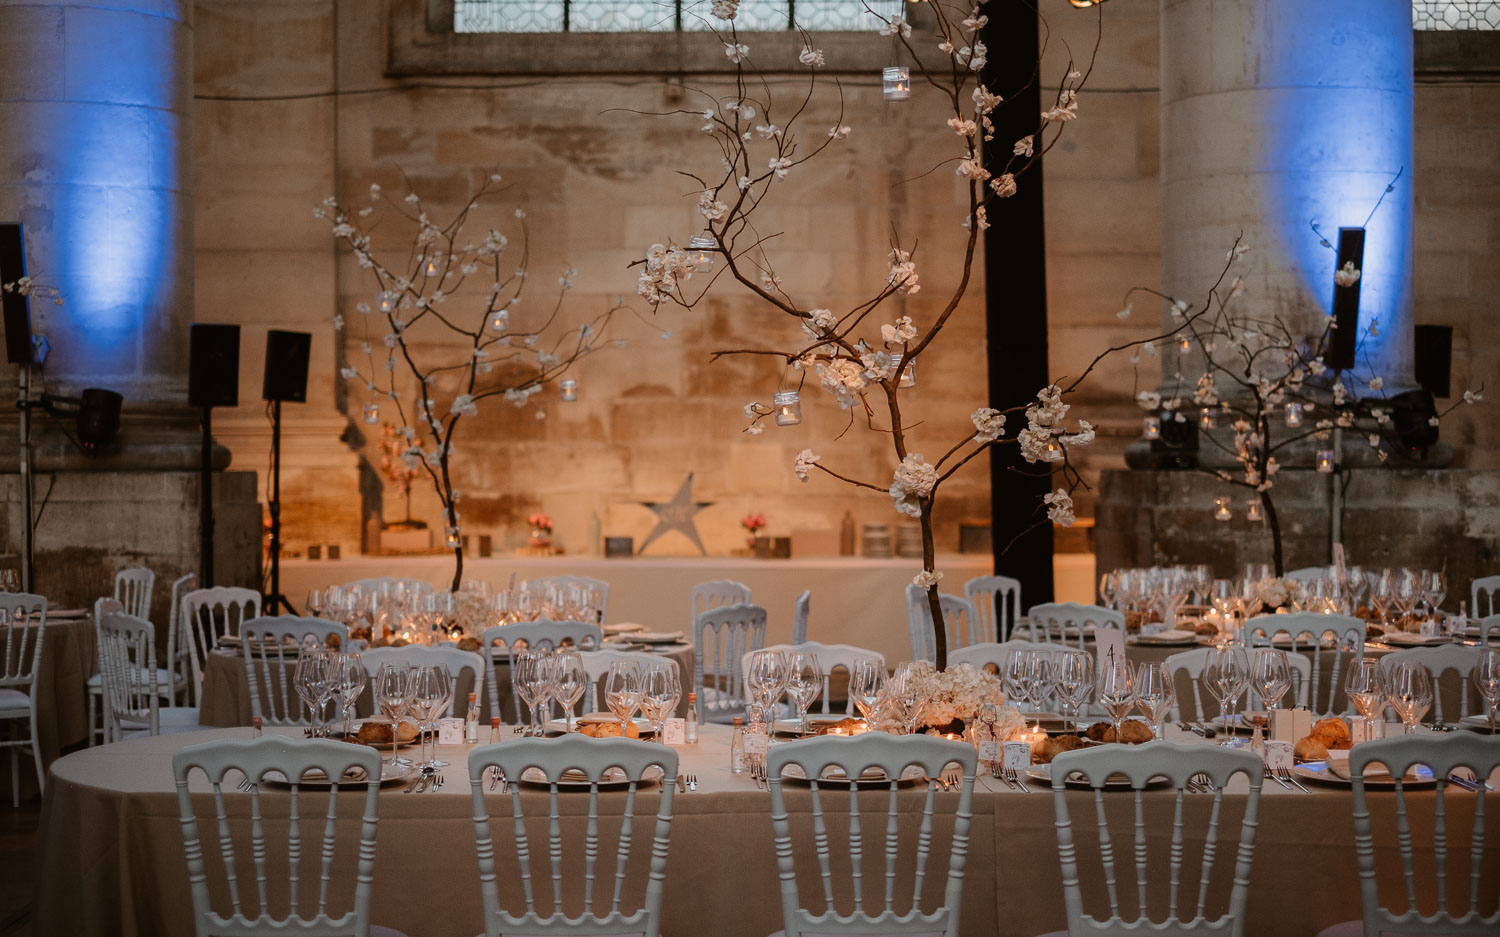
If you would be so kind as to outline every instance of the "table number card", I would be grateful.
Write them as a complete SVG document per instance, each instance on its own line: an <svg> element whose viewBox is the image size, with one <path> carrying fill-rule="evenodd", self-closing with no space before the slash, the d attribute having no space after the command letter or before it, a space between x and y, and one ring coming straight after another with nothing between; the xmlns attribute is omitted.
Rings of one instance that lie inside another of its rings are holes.
<svg viewBox="0 0 1500 937"><path fill-rule="evenodd" d="M1031 765L1032 752L1030 744L1023 741L1013 741L1004 743L1002 769L1007 770L1027 770Z"/></svg>
<svg viewBox="0 0 1500 937"><path fill-rule="evenodd" d="M675 717L665 720L662 733L662 743L669 745L685 745L685 732L686 722L684 718Z"/></svg>
<svg viewBox="0 0 1500 937"><path fill-rule="evenodd" d="M744 749L747 754L764 756L770 746L770 736L756 732L747 732L744 737Z"/></svg>
<svg viewBox="0 0 1500 937"><path fill-rule="evenodd" d="M1261 752L1268 768L1274 771L1281 770L1289 770L1294 766L1293 755L1293 744L1289 742L1272 740L1267 742L1263 747Z"/></svg>
<svg viewBox="0 0 1500 937"><path fill-rule="evenodd" d="M1098 673L1102 675L1104 666L1112 659L1125 660L1125 649L1124 634L1120 629L1113 627L1097 627L1095 634L1095 656Z"/></svg>
<svg viewBox="0 0 1500 937"><path fill-rule="evenodd" d="M464 743L464 720L457 718L444 718L437 721L438 731L438 745L460 745Z"/></svg>

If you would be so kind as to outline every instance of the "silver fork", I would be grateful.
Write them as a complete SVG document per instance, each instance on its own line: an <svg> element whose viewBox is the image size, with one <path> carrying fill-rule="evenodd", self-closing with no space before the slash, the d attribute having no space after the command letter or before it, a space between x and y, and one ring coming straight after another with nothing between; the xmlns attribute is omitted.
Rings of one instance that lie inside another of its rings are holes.
<svg viewBox="0 0 1500 937"><path fill-rule="evenodd" d="M1280 777L1278 773L1273 771L1268 764L1264 771L1264 777L1273 780L1289 792L1293 789L1289 783Z"/></svg>
<svg viewBox="0 0 1500 937"><path fill-rule="evenodd" d="M686 778L688 786L688 790L696 793L698 781L695 774L688 774Z"/></svg>
<svg viewBox="0 0 1500 937"><path fill-rule="evenodd" d="M436 775L435 783L431 789L433 792L439 789L445 784L445 776L440 773Z"/></svg>
<svg viewBox="0 0 1500 937"><path fill-rule="evenodd" d="M1008 772L1002 770L1000 762L995 762L991 764L990 773L992 777L1004 781L1011 790L1016 790L1015 784L1008 776Z"/></svg>
<svg viewBox="0 0 1500 937"><path fill-rule="evenodd" d="M1311 793L1288 769L1283 767L1278 769L1276 773L1281 780L1290 782L1298 789L1305 793Z"/></svg>
<svg viewBox="0 0 1500 937"><path fill-rule="evenodd" d="M1019 773L1015 768L1005 770L1006 779L1014 784L1024 793L1030 793L1030 790L1021 778Z"/></svg>
<svg viewBox="0 0 1500 937"><path fill-rule="evenodd" d="M950 768L944 771L941 779L944 785L944 790L961 786L962 780L962 774L960 770Z"/></svg>

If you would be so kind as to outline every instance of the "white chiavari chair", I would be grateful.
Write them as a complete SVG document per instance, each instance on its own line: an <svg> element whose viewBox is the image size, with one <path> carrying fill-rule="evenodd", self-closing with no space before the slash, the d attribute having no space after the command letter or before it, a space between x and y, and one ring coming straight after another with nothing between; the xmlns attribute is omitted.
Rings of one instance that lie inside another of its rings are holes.
<svg viewBox="0 0 1500 937"><path fill-rule="evenodd" d="M697 693L697 712L700 722L729 722L745 709L745 690L740 662L745 655L764 646L767 616L764 608L749 603L715 608L700 614L694 622L694 680L688 691Z"/></svg>
<svg viewBox="0 0 1500 937"><path fill-rule="evenodd" d="M1301 612L1297 613L1253 616L1244 623L1247 644L1255 634L1272 646L1276 646L1275 636L1287 634L1291 642L1282 649L1289 651L1288 656L1305 654L1311 659L1312 673L1307 705L1317 716L1339 715L1333 711L1333 702L1344 678L1348 663L1362 655L1366 628L1364 621L1348 616ZM1325 650L1332 655L1330 673L1323 673L1321 640L1323 636L1332 633L1334 646Z"/></svg>
<svg viewBox="0 0 1500 937"><path fill-rule="evenodd" d="M1459 720L1470 715L1471 686L1470 679L1479 657L1480 648L1455 645L1444 645L1432 647L1411 648L1392 653L1381 660L1382 669L1393 668L1405 661L1415 662L1428 671L1433 691L1433 705L1430 715L1431 720L1440 725L1445 722L1443 710L1444 685L1452 687L1455 678L1444 680L1447 674L1455 674L1460 708Z"/></svg>
<svg viewBox="0 0 1500 937"><path fill-rule="evenodd" d="M872 732L849 738L813 738L773 746L765 757L785 928L775 936L900 934L956 937L960 932L960 914L977 758L973 745L921 735L897 736ZM909 767L929 779L920 811L899 805L898 785ZM811 823L792 823L784 793L787 785L811 789ZM946 885L938 902L924 885L929 866L936 876L947 865ZM853 786L846 781L879 771L887 781ZM824 816L824 801L848 804L829 823ZM940 785L946 791L958 773L957 797L936 797ZM841 783L820 783L825 773L842 776ZM871 877L882 876L885 888L865 880L867 867ZM821 882L821 888L803 891L798 883ZM845 862L831 863L833 854L850 857ZM946 854L933 844L947 843ZM880 796L879 787L888 787L888 795Z"/></svg>
<svg viewBox="0 0 1500 937"><path fill-rule="evenodd" d="M601 648L603 635L601 626L594 623L540 619L493 626L482 632L481 645L488 664L485 670L486 690L491 701L489 712L494 716L503 716L499 706L502 676L499 672L503 663L505 669L504 680L509 680L518 646L559 648L568 642L580 650L597 650ZM516 713L515 725L528 724L531 720L530 713L524 711L520 697L514 697Z"/></svg>
<svg viewBox="0 0 1500 937"><path fill-rule="evenodd" d="M381 772L380 756L374 749L325 739L271 737L249 740L215 740L179 750L172 759L196 935L352 935L356 937L404 937L398 931L370 925ZM211 836L200 836L198 814L190 781L196 771L208 782L214 811ZM233 827L248 828L248 851L237 850ZM276 801L288 800L268 809L261 788L274 786ZM338 830L352 831L357 821L359 836L354 846ZM305 827L321 833L317 839L302 840ZM254 885L240 881L241 872L254 874ZM330 787L328 778L348 779ZM298 897L316 895L316 904ZM338 870L354 865L353 875Z"/></svg>
<svg viewBox="0 0 1500 937"><path fill-rule="evenodd" d="M1201 721L1208 718L1204 701L1205 695L1201 679L1210 654L1211 648L1197 648L1170 655L1164 662L1165 669L1173 675L1174 684L1182 682L1176 678L1180 675L1188 679L1193 706L1191 721ZM1288 652L1286 656L1292 681L1288 697L1283 697L1283 708L1307 707L1312 681L1313 662L1306 655ZM1169 721L1179 721L1185 718L1182 713L1183 694L1179 687L1168 717ZM1251 686L1247 691L1247 707L1251 710L1263 710L1264 704L1255 688ZM1248 656L1253 668L1255 650L1251 649ZM1213 699L1211 692L1207 698Z"/></svg>
<svg viewBox="0 0 1500 937"><path fill-rule="evenodd" d="M822 713L830 713L831 685L833 675L836 670L844 670L847 679L852 681L856 661L862 658L878 660L884 668L885 662L884 655L876 651L845 644L824 644L817 642L803 642L791 644L767 645L759 650L781 651L789 655L795 653L810 653L817 658L823 677L823 689L820 697ZM754 652L749 652L741 657L742 686L747 685L751 658ZM852 694L846 694L845 716L854 716L856 712Z"/></svg>
<svg viewBox="0 0 1500 937"><path fill-rule="evenodd" d="M148 567L129 567L116 573L114 580L114 598L121 603L126 613L150 620L155 578L155 573Z"/></svg>
<svg viewBox="0 0 1500 937"><path fill-rule="evenodd" d="M101 661L106 740L111 742L132 737L199 730L197 707L162 706L163 698L170 699L170 690L161 686L162 669L156 665L156 628L150 621L126 614L115 600L101 599L95 605Z"/></svg>
<svg viewBox="0 0 1500 937"><path fill-rule="evenodd" d="M296 664L306 646L327 647L329 636L338 636L340 648L348 641L348 628L343 624L319 618L292 616L263 616L245 621L241 624L242 657L249 690L252 718L259 717L266 726L308 726L313 724L313 717L298 694L294 682Z"/></svg>
<svg viewBox="0 0 1500 937"><path fill-rule="evenodd" d="M968 644L1001 642L1009 639L1022 610L1021 599L1021 583L1017 580L1006 576L993 575L973 578L965 582L964 597L973 605L976 618L975 625Z"/></svg>
<svg viewBox="0 0 1500 937"><path fill-rule="evenodd" d="M1088 628L1113 627L1125 631L1125 616L1123 612L1102 607L1071 602L1045 603L1033 606L1028 611L1023 635L1019 624L1013 635L1034 641L1070 645L1084 650Z"/></svg>
<svg viewBox="0 0 1500 937"><path fill-rule="evenodd" d="M811 590L804 590L795 601L794 610L794 621L792 635L792 643L799 644L807 642L807 631L810 608Z"/></svg>
<svg viewBox="0 0 1500 937"><path fill-rule="evenodd" d="M935 661L935 630L927 591L914 584L907 584L906 591L909 629L913 660ZM943 617L947 648L951 650L974 642L964 639L971 633L975 620L974 608L965 598L947 593L939 593L939 604Z"/></svg>
<svg viewBox="0 0 1500 937"><path fill-rule="evenodd" d="M0 630L3 634L3 655L0 659L0 723L27 722L29 730L27 737L12 736L0 740L0 748L10 748L12 804L19 807L19 754L24 749L31 751L38 780L38 790L44 790L46 772L41 755L37 719L42 701L36 698L36 682L45 644L47 604L45 597L28 593L0 593Z"/></svg>
<svg viewBox="0 0 1500 937"><path fill-rule="evenodd" d="M705 612L726 606L750 604L752 600L749 587L734 580L713 580L700 583L693 587L690 594L690 621L695 627L699 616Z"/></svg>
<svg viewBox="0 0 1500 937"><path fill-rule="evenodd" d="M670 834L678 755L666 746L619 738L595 739L574 735L551 739L522 739L479 747L470 753L468 762L486 937L509 935L633 935L657 937ZM651 803L636 793L648 787L659 794L647 859L642 859L641 837L632 835L636 805ZM506 783L505 819L497 842L490 815L497 770ZM598 797L601 784L626 787L626 797ZM583 856L584 875L564 874L564 861L576 862ZM500 887L500 875L519 877L520 888Z"/></svg>
<svg viewBox="0 0 1500 937"><path fill-rule="evenodd" d="M1474 618L1481 619L1500 613L1500 574L1477 578L1471 582L1471 600L1469 614ZM1481 598L1485 602L1481 606Z"/></svg>
<svg viewBox="0 0 1500 937"><path fill-rule="evenodd" d="M247 619L259 617L261 612L261 595L254 590L235 587L213 587L190 591L183 595L181 601L180 622L187 635L191 676L189 681L190 699L193 705L201 705L202 679L208 655L222 635L238 636L240 624Z"/></svg>
<svg viewBox="0 0 1500 937"><path fill-rule="evenodd" d="M1154 741L1137 746L1111 745L1059 754L1051 763L1050 772L1068 926L1067 935L1174 934L1208 933L1233 937L1242 936L1265 762L1255 753L1211 746ZM1216 863L1226 787L1240 773L1248 783L1226 905L1222 903L1223 866ZM1156 863L1151 863L1153 833L1142 806L1144 788L1155 778L1165 778L1176 791L1169 849L1158 849ZM1099 818L1088 832L1095 838L1080 847L1081 821L1075 829L1066 780L1081 775L1093 798L1081 815ZM1109 824L1106 798L1125 798L1125 791L1106 794L1103 786L1127 778L1135 801L1132 812L1115 812L1116 830L1124 834L1119 818L1130 817L1129 836L1116 837ZM1185 791L1204 777L1213 782L1213 802L1201 838L1197 821L1204 811L1186 811ZM1196 878L1186 859L1201 857ZM1107 896L1107 909L1098 898L1100 878Z"/></svg>

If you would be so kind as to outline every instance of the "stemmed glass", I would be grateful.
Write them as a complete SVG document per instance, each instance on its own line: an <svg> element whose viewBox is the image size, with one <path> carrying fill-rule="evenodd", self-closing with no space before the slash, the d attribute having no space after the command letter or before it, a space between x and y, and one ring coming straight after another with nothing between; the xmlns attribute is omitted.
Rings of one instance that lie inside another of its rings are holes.
<svg viewBox="0 0 1500 937"><path fill-rule="evenodd" d="M1432 705L1433 691L1429 674L1425 667L1412 661L1401 661L1390 669L1388 685L1386 691L1388 701L1401 717L1404 724L1404 734L1410 734Z"/></svg>
<svg viewBox="0 0 1500 937"><path fill-rule="evenodd" d="M854 663L854 670L851 677L850 692L855 704L867 723L873 722L875 711L886 685L887 675L883 661L875 658L857 658Z"/></svg>
<svg viewBox="0 0 1500 937"><path fill-rule="evenodd" d="M1109 713L1113 721L1115 741L1121 741L1121 725L1124 718L1136 704L1134 678L1128 663L1123 657L1112 654L1102 662L1098 678L1098 701Z"/></svg>
<svg viewBox="0 0 1500 937"><path fill-rule="evenodd" d="M552 657L554 698L564 709L567 733L573 732L574 707L584 694L588 684L588 677L579 653L576 649L569 648L560 650Z"/></svg>
<svg viewBox="0 0 1500 937"><path fill-rule="evenodd" d="M1005 671L1002 677L1002 682L1008 698L1028 703L1033 692L1033 686L1039 675L1040 665L1038 651L1023 648L1014 651L1006 661Z"/></svg>
<svg viewBox="0 0 1500 937"><path fill-rule="evenodd" d="M318 617L324 608L324 594L323 590L314 588L308 592L306 603L306 609L309 615L314 617Z"/></svg>
<svg viewBox="0 0 1500 937"><path fill-rule="evenodd" d="M1277 649L1257 649L1253 677L1254 685L1265 707L1268 712L1280 708L1281 701L1291 686L1291 674L1289 662L1284 651Z"/></svg>
<svg viewBox="0 0 1500 937"><path fill-rule="evenodd" d="M1232 617L1237 604L1236 590L1233 581L1225 579L1215 579L1209 590L1208 597L1209 603L1218 614L1220 634L1228 634L1233 630Z"/></svg>
<svg viewBox="0 0 1500 937"><path fill-rule="evenodd" d="M1248 657L1245 647L1237 645L1225 645L1210 649L1201 678L1218 702L1222 722L1232 729L1234 722L1233 707L1238 697L1249 686L1250 674ZM1221 744L1228 746L1234 745L1231 737Z"/></svg>
<svg viewBox="0 0 1500 937"><path fill-rule="evenodd" d="M784 652L777 650L759 650L752 653L746 680L751 691L754 702L768 711L774 707L787 686L790 672L790 661Z"/></svg>
<svg viewBox="0 0 1500 937"><path fill-rule="evenodd" d="M620 722L622 735L626 734L627 723L632 718L639 707L643 690L643 673L639 662L618 660L611 663L606 679L605 692L607 706Z"/></svg>
<svg viewBox="0 0 1500 937"><path fill-rule="evenodd" d="M1500 708L1500 649L1485 647L1480 650L1471 678L1484 699L1486 704L1486 714L1491 734L1496 733L1497 712Z"/></svg>
<svg viewBox="0 0 1500 937"><path fill-rule="evenodd" d="M1055 669L1057 690L1062 714L1066 717L1077 718L1090 691L1095 687L1094 657L1085 651L1072 649L1059 653Z"/></svg>
<svg viewBox="0 0 1500 937"><path fill-rule="evenodd" d="M398 756L399 724L409 712L415 690L415 669L388 662L381 665L376 677L376 701L383 714L390 719L392 731L392 751L391 764L410 765L409 761Z"/></svg>
<svg viewBox="0 0 1500 937"><path fill-rule="evenodd" d="M317 723L321 721L320 688L325 684L328 662L326 653L317 648L304 648L298 658L294 668L293 683L297 693L305 705L312 723L311 734L318 734ZM250 653L250 649L246 648L245 653Z"/></svg>
<svg viewBox="0 0 1500 937"><path fill-rule="evenodd" d="M1047 700L1051 698L1055 692L1058 684L1057 661L1056 656L1049 652L1037 652L1035 673L1028 696L1033 705L1035 711L1039 713L1045 711Z"/></svg>
<svg viewBox="0 0 1500 937"><path fill-rule="evenodd" d="M921 676L928 665L924 662L905 661L898 665L886 684L883 705L890 706L901 723L905 734L913 734L924 704L920 698Z"/></svg>
<svg viewBox="0 0 1500 937"><path fill-rule="evenodd" d="M1104 606L1111 609L1116 609L1116 593L1119 575L1115 570L1102 574L1099 587L1099 594Z"/></svg>
<svg viewBox="0 0 1500 937"><path fill-rule="evenodd" d="M1379 662L1376 658L1363 658L1352 663L1346 677L1345 688L1347 697L1363 718L1366 726L1365 740L1373 739L1377 717L1384 704L1384 699Z"/></svg>
<svg viewBox="0 0 1500 937"><path fill-rule="evenodd" d="M421 667L417 672L411 704L413 714L417 716L420 740L420 759L424 767L437 767L435 737L432 758L427 758L426 751L428 734L434 730L435 724L447 699L449 678L445 667Z"/></svg>
<svg viewBox="0 0 1500 937"><path fill-rule="evenodd" d="M796 707L800 734L804 736L809 732L807 714L811 704L820 694L822 689L823 674L817 654L798 652L790 655L788 677L786 689Z"/></svg>
<svg viewBox="0 0 1500 937"><path fill-rule="evenodd" d="M1442 571L1422 571L1420 578L1422 598L1428 610L1429 617L1436 621L1440 607L1447 595L1448 587L1446 576Z"/></svg>
<svg viewBox="0 0 1500 937"><path fill-rule="evenodd" d="M1164 723L1175 702L1175 689L1171 672L1161 663L1146 663L1137 668L1135 676L1135 690L1137 702L1141 711L1152 722L1156 739L1164 738Z"/></svg>
<svg viewBox="0 0 1500 937"><path fill-rule="evenodd" d="M642 690L639 704L642 712L652 724L658 740L662 740L664 722L675 710L681 696L680 685L676 665L668 660L649 664L642 675Z"/></svg>
<svg viewBox="0 0 1500 937"><path fill-rule="evenodd" d="M541 735L543 723L542 707L549 705L552 698L552 686L548 678L550 648L529 648L514 656L512 664L512 680L515 691L528 708L532 725L527 735Z"/></svg>
<svg viewBox="0 0 1500 937"><path fill-rule="evenodd" d="M344 737L352 735L352 721L356 702L367 684L367 675L359 653L338 654L336 667L338 678L337 688L344 713Z"/></svg>

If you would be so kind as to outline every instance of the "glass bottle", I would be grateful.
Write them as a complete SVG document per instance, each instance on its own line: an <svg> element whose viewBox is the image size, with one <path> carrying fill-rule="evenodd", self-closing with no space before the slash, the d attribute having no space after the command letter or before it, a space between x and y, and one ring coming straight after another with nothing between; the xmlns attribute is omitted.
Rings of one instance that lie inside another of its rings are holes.
<svg viewBox="0 0 1500 937"><path fill-rule="evenodd" d="M745 774L748 768L745 747L745 733L743 717L735 717L733 723L733 736L730 751L730 764L731 772L735 774Z"/></svg>
<svg viewBox="0 0 1500 937"><path fill-rule="evenodd" d="M688 705L685 719L684 744L698 744L698 716L696 711L697 693L689 692Z"/></svg>
<svg viewBox="0 0 1500 937"><path fill-rule="evenodd" d="M467 708L465 720L465 743L470 744L478 744L479 706L476 693L468 693Z"/></svg>
<svg viewBox="0 0 1500 937"><path fill-rule="evenodd" d="M490 743L496 743L500 741L500 717L492 717L490 723L490 735L489 739Z"/></svg>

